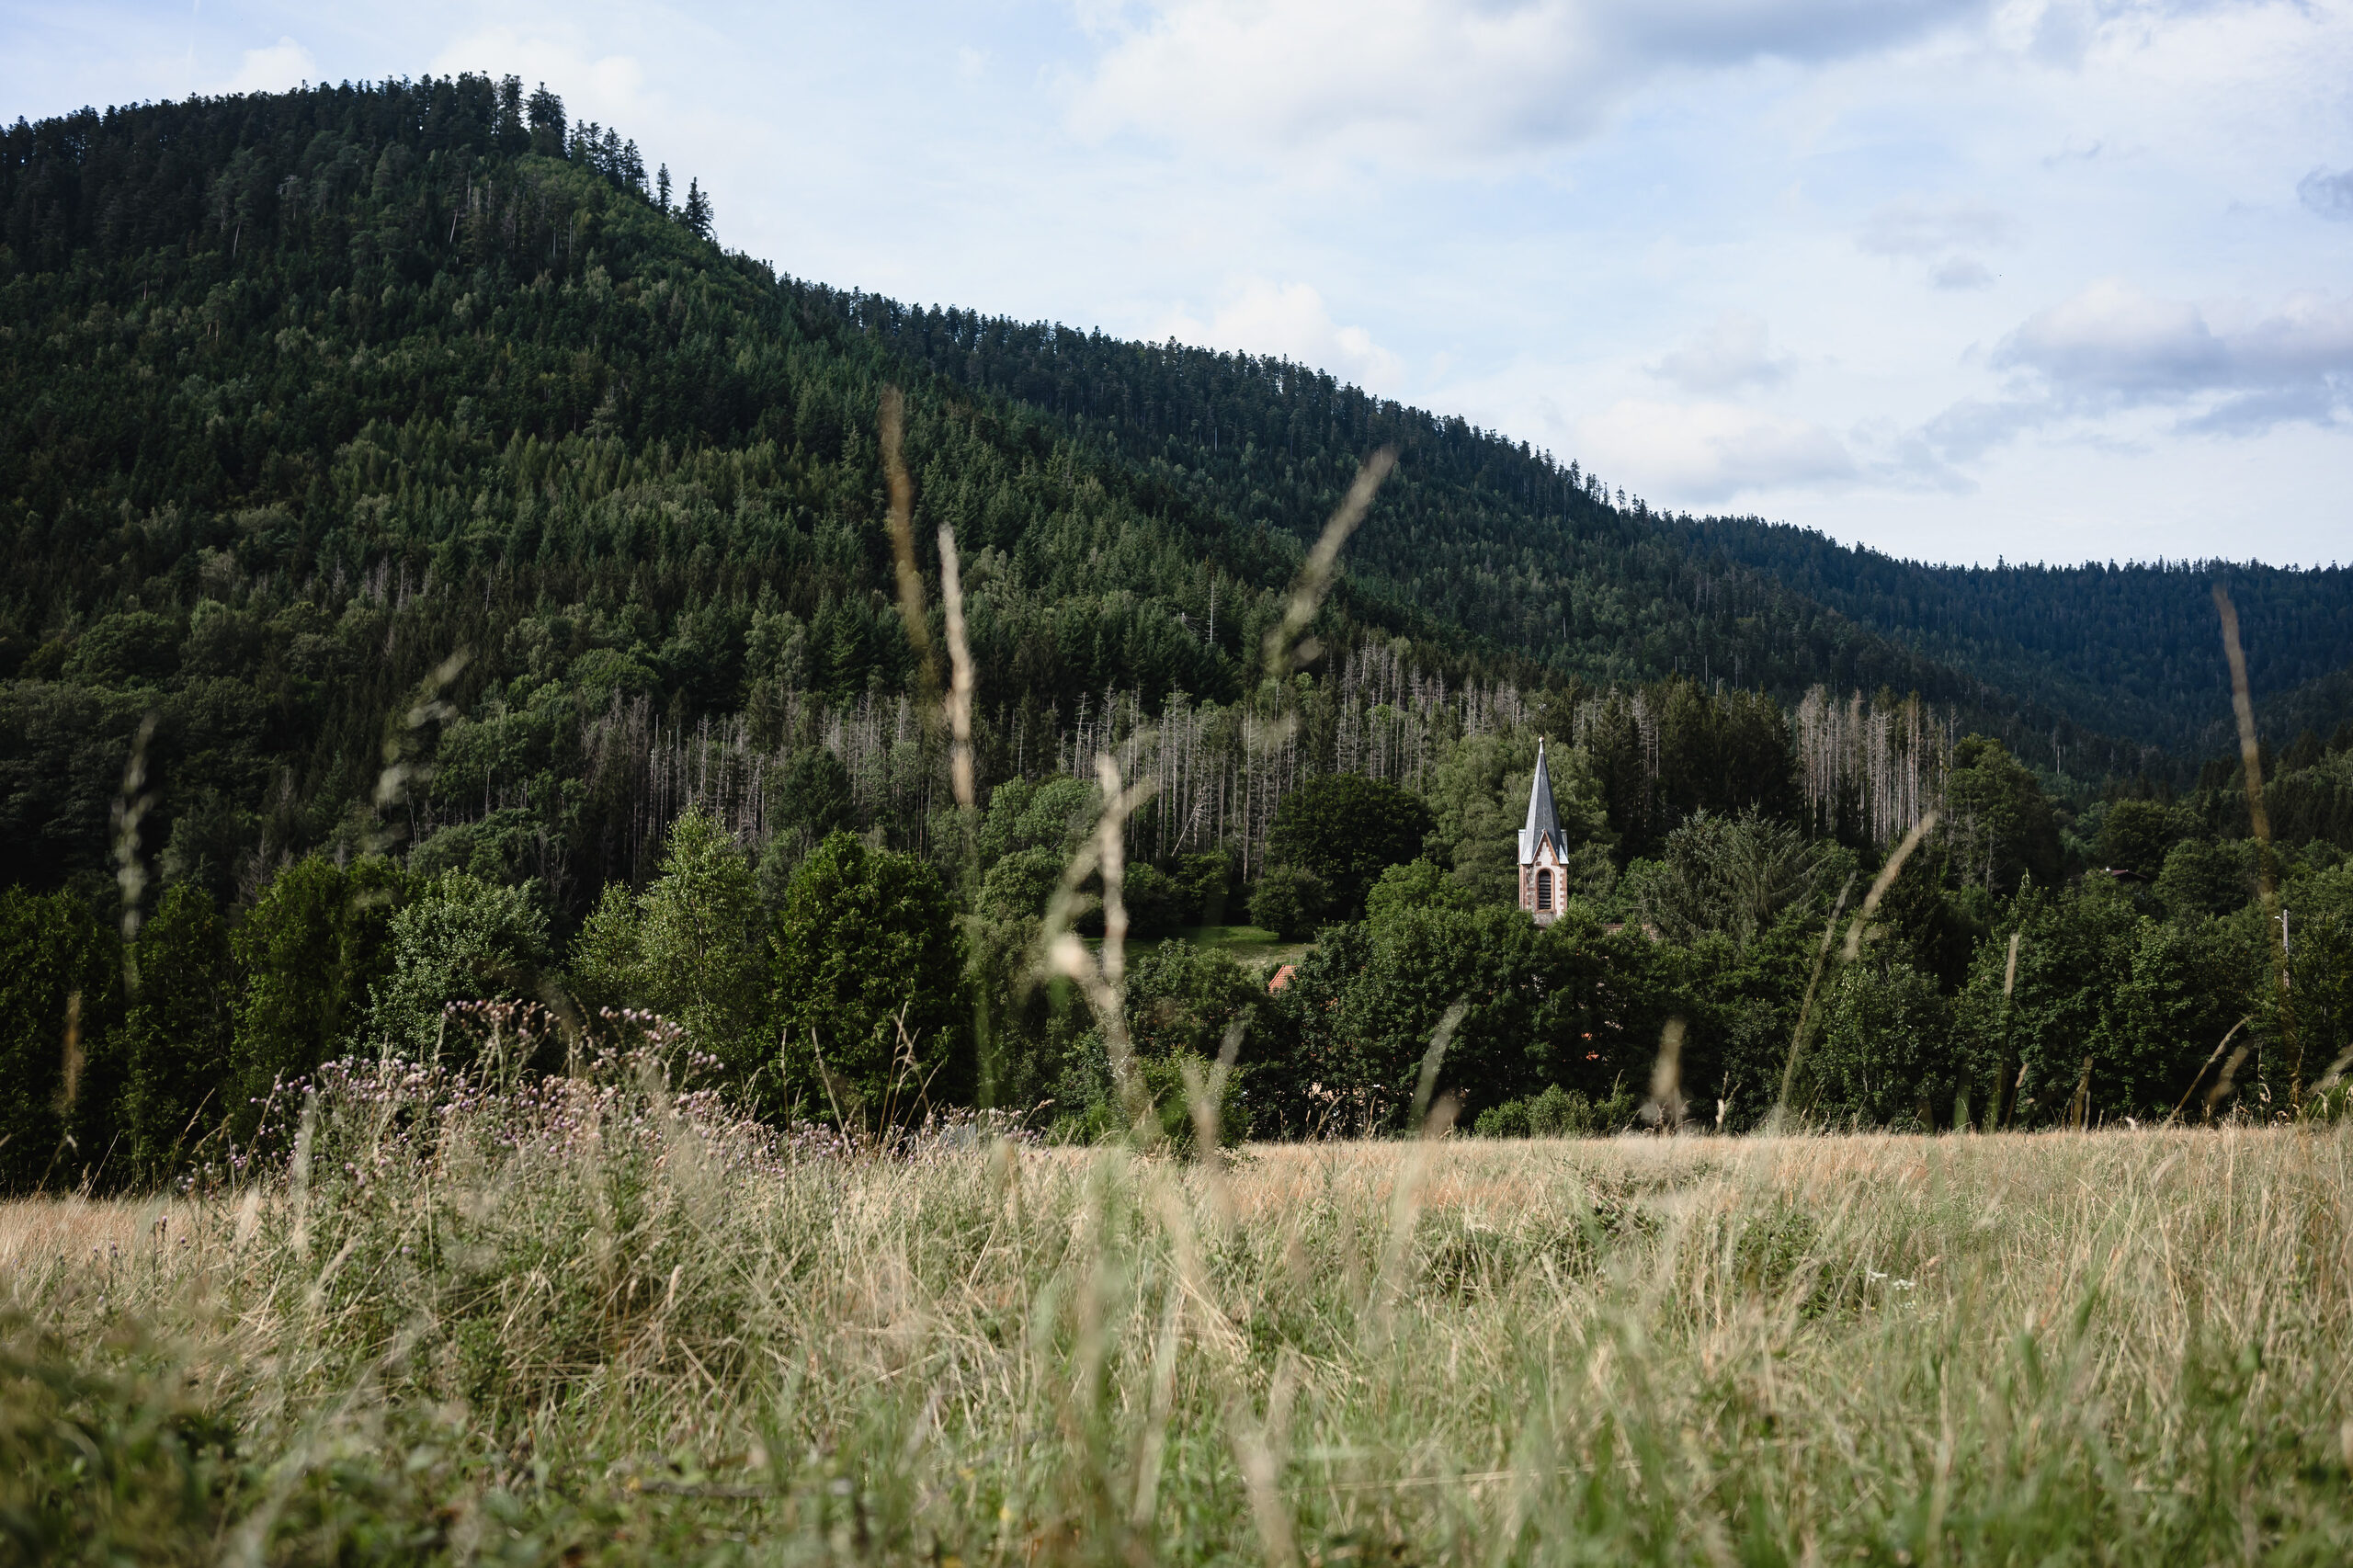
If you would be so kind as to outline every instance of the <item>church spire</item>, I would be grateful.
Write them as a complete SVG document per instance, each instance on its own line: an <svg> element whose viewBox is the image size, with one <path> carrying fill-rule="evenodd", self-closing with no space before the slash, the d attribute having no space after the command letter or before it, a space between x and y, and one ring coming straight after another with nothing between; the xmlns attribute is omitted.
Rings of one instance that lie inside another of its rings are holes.
<svg viewBox="0 0 2353 1568"><path fill-rule="evenodd" d="M1535 768L1526 823L1519 835L1519 860L1523 865L1532 862L1539 845L1549 835L1558 853L1562 841L1547 768L1545 742L1540 738L1540 750Z"/></svg>

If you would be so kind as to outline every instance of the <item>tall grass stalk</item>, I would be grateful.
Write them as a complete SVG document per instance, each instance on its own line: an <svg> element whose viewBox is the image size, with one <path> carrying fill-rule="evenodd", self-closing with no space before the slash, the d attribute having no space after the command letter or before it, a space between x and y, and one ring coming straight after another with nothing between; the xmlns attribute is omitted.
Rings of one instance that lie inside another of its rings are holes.
<svg viewBox="0 0 2353 1568"><path fill-rule="evenodd" d="M1777 1101L1768 1116L1766 1131L1777 1134L1786 1130L1797 1073L1815 1019L1815 1006L1822 981L1831 957L1837 928L1854 885L1851 875L1843 883L1826 921L1792 1036Z"/></svg>
<svg viewBox="0 0 2353 1568"><path fill-rule="evenodd" d="M1914 824L1887 858L1870 887L1861 906L1848 928L1843 948L1834 949L1835 935L1854 883L1851 877L1844 883L1825 926L1787 1056L1779 1097L1765 1124L1767 1133L1777 1136L1790 1131L1799 1109L1793 1097L1801 1083L1800 1067L1813 1028L1821 983L1834 960L1850 964L1860 960L1865 944L1877 933L1871 923L1881 903L1915 851L1937 825L1940 815L1931 809ZM1675 1037L1679 1048L1679 1025Z"/></svg>
<svg viewBox="0 0 2353 1568"><path fill-rule="evenodd" d="M961 579L961 562L952 528L944 523L937 532L940 561L945 638L949 657L950 679L942 700L951 737L951 789L961 812L968 817L976 805L975 778L972 741L972 720L977 676L967 637Z"/></svg>
<svg viewBox="0 0 2353 1568"><path fill-rule="evenodd" d="M1151 794L1149 779L1124 786L1117 761L1108 754L1097 754L1097 764L1102 803L1096 832L1074 852L1047 909L1040 937L1040 969L1072 979L1090 1005L1108 1056L1112 1080L1130 1124L1141 1131L1154 1114L1131 1049L1125 1012L1125 937L1129 922L1123 899L1125 825L1128 818ZM1100 873L1105 935L1098 950L1090 951L1073 927L1085 882Z"/></svg>
<svg viewBox="0 0 2353 1568"><path fill-rule="evenodd" d="M2279 898L2277 869L2264 793L2260 747L2256 732L2249 682L2234 606L2222 584L2217 580L2212 588L2229 671L2243 764L2243 780L2248 806L2250 831L2257 844L2258 898L2279 960L2275 976L2279 1026L2289 1060L2290 1106L2301 1113L2303 1096L2302 1041L2296 1027L2287 931Z"/></svg>
<svg viewBox="0 0 2353 1568"><path fill-rule="evenodd" d="M898 605L903 626L914 653L921 684L926 693L937 692L938 685L926 615L920 568L915 558L913 528L914 485L903 456L904 412L903 392L893 385L881 390L879 406L879 435L888 496L885 525L892 553Z"/></svg>
<svg viewBox="0 0 2353 1568"><path fill-rule="evenodd" d="M2005 964L2002 1000L2002 1056L1991 1125L1995 1129L2006 1129L2010 1126L2023 1078L2024 1065L2018 1062L2015 1038L2015 991L2022 932L2013 930L2008 938Z"/></svg>
<svg viewBox="0 0 2353 1568"><path fill-rule="evenodd" d="M1267 672L1279 680L1321 655L1321 643L1305 635L1336 575L1341 551L1368 515L1380 488L1395 465L1398 454L1394 447L1382 447L1367 459L1303 562L1281 618L1266 632L1263 653Z"/></svg>

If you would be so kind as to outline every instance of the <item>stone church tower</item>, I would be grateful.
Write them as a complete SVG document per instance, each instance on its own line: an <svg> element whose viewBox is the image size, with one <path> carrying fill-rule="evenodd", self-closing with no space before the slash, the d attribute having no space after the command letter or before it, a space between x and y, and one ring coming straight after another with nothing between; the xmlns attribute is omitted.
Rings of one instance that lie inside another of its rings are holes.
<svg viewBox="0 0 2353 1568"><path fill-rule="evenodd" d="M1566 895L1564 863L1567 847L1557 821L1545 758L1545 744L1540 739L1526 823L1518 836L1519 907L1529 912L1539 926L1550 925L1557 916Z"/></svg>

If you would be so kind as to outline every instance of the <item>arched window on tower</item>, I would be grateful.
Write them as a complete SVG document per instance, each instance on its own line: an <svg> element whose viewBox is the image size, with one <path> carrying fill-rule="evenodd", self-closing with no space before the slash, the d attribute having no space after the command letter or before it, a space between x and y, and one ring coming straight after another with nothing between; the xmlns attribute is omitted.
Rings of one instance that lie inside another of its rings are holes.
<svg viewBox="0 0 2353 1568"><path fill-rule="evenodd" d="M1552 871L1549 869L1540 869L1536 874L1536 907L1539 911L1549 912L1552 909Z"/></svg>

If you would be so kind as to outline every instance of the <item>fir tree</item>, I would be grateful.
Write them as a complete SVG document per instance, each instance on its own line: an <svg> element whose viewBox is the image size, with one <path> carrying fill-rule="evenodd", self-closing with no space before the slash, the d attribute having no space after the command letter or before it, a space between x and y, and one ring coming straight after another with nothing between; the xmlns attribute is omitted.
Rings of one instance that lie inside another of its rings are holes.
<svg viewBox="0 0 2353 1568"><path fill-rule="evenodd" d="M561 157L566 153L566 116L562 99L542 83L530 96L528 105L531 151L547 156Z"/></svg>

